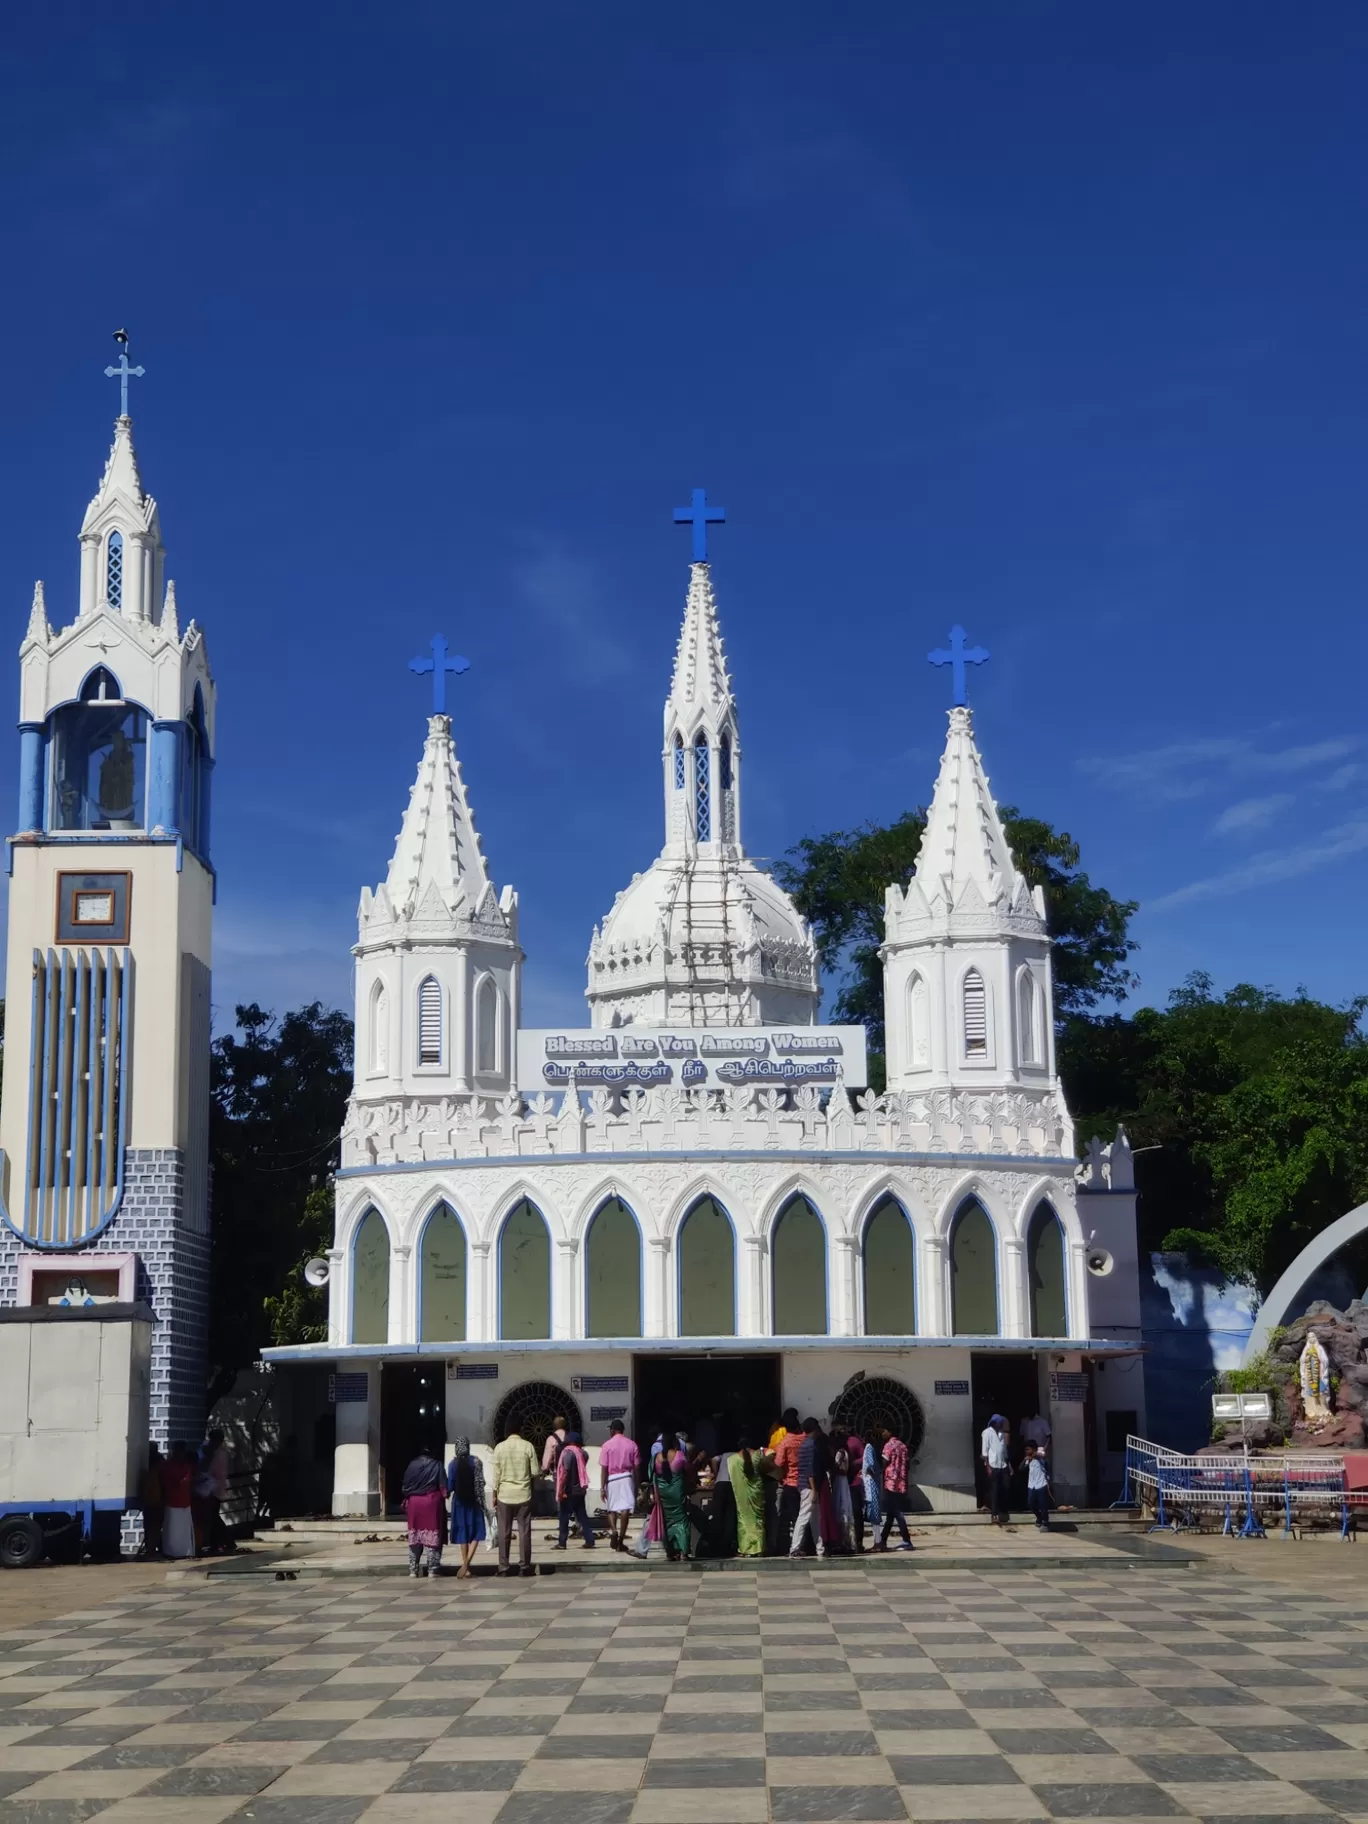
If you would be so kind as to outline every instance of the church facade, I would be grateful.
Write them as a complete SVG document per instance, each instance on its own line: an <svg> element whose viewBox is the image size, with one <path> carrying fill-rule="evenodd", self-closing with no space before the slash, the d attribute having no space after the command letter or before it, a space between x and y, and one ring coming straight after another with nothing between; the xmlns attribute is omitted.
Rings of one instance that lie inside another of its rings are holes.
<svg viewBox="0 0 1368 1824"><path fill-rule="evenodd" d="M20 652L20 776L17 826L7 845L10 878L3 1103L0 1114L0 1306L150 1304L156 1316L151 1352L151 1430L158 1442L199 1437L204 1418L209 1259L209 1107L211 935L214 882L209 845L216 697L202 633L193 621L182 632L164 554L158 510L141 481L126 404L126 354L120 368L125 398L102 479L81 526L79 586L73 609L54 625L39 582ZM64 1493L62 1451L70 1448L62 1394L49 1399L54 1493ZM91 1398L98 1362L73 1373L80 1401Z"/></svg>
<svg viewBox="0 0 1368 1824"><path fill-rule="evenodd" d="M1050 1417L1060 1498L1086 1501L1119 1472L1125 1432L1143 1423L1133 1174L1124 1133L1080 1167L1054 1061L1050 949L1041 894L1022 879L1009 850L964 704L954 706L915 876L887 887L885 1089L867 1087L863 1031L820 1026L818 953L789 896L746 856L740 727L708 562L696 550L662 728L663 849L619 895L589 943L586 1027L552 1032L522 1026L517 893L490 878L446 715L433 715L387 878L360 898L356 960L356 1071L337 1175L327 1343L267 1352L276 1364L328 1364L336 1417L334 1511L372 1514L395 1501L400 1473L421 1434L493 1445L513 1417L535 1439L562 1413L598 1446L615 1416L646 1441L664 1424L711 1425L723 1442L769 1427L783 1406L896 1429L913 1445L913 1481L931 1508L973 1507L977 1433L990 1411Z"/></svg>

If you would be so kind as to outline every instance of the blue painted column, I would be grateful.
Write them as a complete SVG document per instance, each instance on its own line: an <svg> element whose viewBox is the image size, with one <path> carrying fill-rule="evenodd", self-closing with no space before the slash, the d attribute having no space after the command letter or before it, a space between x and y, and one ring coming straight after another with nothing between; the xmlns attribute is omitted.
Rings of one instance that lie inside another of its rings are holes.
<svg viewBox="0 0 1368 1824"><path fill-rule="evenodd" d="M147 826L150 830L159 829L170 835L179 834L178 800L180 783L182 727L178 721L156 721L152 723L149 759Z"/></svg>
<svg viewBox="0 0 1368 1824"><path fill-rule="evenodd" d="M19 833L43 831L44 819L46 741L44 723L30 723L19 724L21 746L19 777L19 812L17 829Z"/></svg>

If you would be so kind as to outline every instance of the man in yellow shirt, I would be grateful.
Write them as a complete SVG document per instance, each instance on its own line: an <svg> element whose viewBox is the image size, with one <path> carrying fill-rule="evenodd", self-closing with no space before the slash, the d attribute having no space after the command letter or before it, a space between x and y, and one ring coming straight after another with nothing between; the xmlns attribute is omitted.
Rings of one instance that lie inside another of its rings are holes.
<svg viewBox="0 0 1368 1824"><path fill-rule="evenodd" d="M521 1575L532 1576L532 1541L531 1528L533 1479L539 1472L538 1459L532 1446L513 1426L493 1453L491 1469L492 1491L497 1519L498 1575L508 1575L512 1528L516 1522L518 1528Z"/></svg>
<svg viewBox="0 0 1368 1824"><path fill-rule="evenodd" d="M776 1450L784 1437L790 1433L798 1433L800 1428L798 1413L794 1407L785 1410L778 1424L770 1435L768 1449L772 1452Z"/></svg>

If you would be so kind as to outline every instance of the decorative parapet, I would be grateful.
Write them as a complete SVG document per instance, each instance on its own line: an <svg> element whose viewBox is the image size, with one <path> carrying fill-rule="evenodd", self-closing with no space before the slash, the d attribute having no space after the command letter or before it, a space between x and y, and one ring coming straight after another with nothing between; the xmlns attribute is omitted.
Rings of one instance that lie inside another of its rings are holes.
<svg viewBox="0 0 1368 1824"><path fill-rule="evenodd" d="M976 1095L947 1091L848 1094L842 1085L827 1093L808 1083L796 1088L747 1085L717 1089L654 1086L561 1095L465 1095L363 1102L352 1098L342 1136L342 1168L467 1159L638 1153L895 1152L1059 1159L1073 1154L1073 1126L1053 1091Z"/></svg>

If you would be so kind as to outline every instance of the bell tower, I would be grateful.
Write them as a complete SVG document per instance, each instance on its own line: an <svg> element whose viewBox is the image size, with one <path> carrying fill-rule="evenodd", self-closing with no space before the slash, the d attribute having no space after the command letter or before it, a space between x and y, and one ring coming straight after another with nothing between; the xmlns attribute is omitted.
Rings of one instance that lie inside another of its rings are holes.
<svg viewBox="0 0 1368 1824"><path fill-rule="evenodd" d="M7 1024L0 1139L0 1304L42 1304L75 1294L91 1301L145 1299L154 1309L151 1425L159 1440L197 1436L203 1423L209 1256L208 1154L211 932L214 880L209 851L216 701L203 636L193 621L181 632L173 584L166 582L158 505L142 486L127 407L128 354L120 331L121 409L104 473L80 527L80 578L74 613L52 625L42 583L37 584L20 656L20 776L17 826L8 844L11 881L6 984Z"/></svg>

